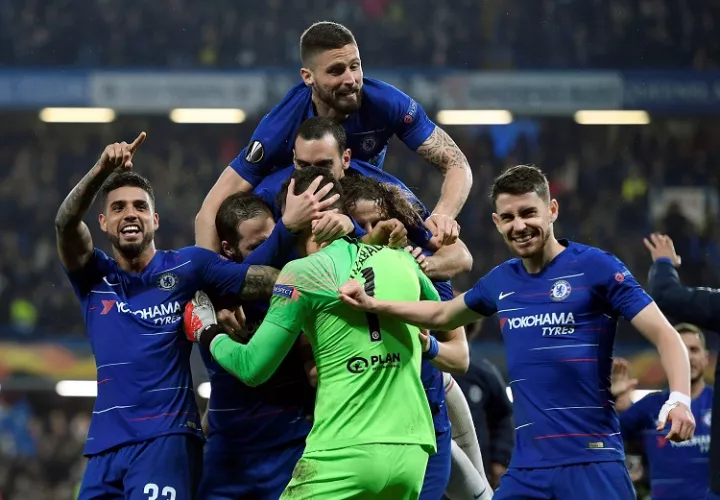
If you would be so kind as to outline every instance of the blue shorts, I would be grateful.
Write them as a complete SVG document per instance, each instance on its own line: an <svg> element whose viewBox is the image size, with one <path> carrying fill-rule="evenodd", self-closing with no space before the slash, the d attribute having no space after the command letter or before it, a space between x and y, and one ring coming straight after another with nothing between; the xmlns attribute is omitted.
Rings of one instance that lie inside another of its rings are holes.
<svg viewBox="0 0 720 500"><path fill-rule="evenodd" d="M202 457L203 441L196 436L177 434L125 446L89 457L87 466L78 495L78 500L146 500L150 499L163 500L193 500L202 471Z"/></svg>
<svg viewBox="0 0 720 500"><path fill-rule="evenodd" d="M426 468L425 475L420 495L418 500L437 500L442 499L450 477L452 434L450 430L436 435L437 445L437 453L430 456Z"/></svg>
<svg viewBox="0 0 720 500"><path fill-rule="evenodd" d="M278 500L291 479L293 470L305 449L305 441L301 440L282 447L248 452L220 452L213 450L210 441L206 449L203 470L203 475L198 492L198 500L232 500L236 499L259 500Z"/></svg>
<svg viewBox="0 0 720 500"><path fill-rule="evenodd" d="M562 466L549 468L527 469L510 468L501 478L500 484L494 495L492 500L636 500L636 494L624 462L612 461Z"/></svg>

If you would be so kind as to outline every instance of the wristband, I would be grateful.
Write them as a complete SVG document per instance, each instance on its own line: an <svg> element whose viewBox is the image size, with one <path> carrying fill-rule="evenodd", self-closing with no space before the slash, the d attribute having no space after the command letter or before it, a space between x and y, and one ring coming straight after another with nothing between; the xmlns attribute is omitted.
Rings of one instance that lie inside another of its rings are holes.
<svg viewBox="0 0 720 500"><path fill-rule="evenodd" d="M426 360L431 360L437 357L439 353L439 344L434 336L430 335L429 337L430 341L430 345L429 350L422 353L422 358Z"/></svg>
<svg viewBox="0 0 720 500"><path fill-rule="evenodd" d="M221 326L216 324L212 324L207 326L198 332L197 333L197 340L199 344L209 351L212 343L215 338L219 335L225 334L223 331Z"/></svg>
<svg viewBox="0 0 720 500"><path fill-rule="evenodd" d="M667 402L672 404L675 403L681 403L690 408L691 406L691 398L687 395L677 391L670 392L670 394Z"/></svg>

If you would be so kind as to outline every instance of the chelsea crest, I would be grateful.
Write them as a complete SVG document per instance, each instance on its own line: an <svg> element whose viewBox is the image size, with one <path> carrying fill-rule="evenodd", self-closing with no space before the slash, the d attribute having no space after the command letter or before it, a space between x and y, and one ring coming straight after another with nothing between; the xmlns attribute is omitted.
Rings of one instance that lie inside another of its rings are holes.
<svg viewBox="0 0 720 500"><path fill-rule="evenodd" d="M161 274L157 281L157 287L162 290L166 291L170 291L176 288L179 281L178 276L171 272L166 272Z"/></svg>

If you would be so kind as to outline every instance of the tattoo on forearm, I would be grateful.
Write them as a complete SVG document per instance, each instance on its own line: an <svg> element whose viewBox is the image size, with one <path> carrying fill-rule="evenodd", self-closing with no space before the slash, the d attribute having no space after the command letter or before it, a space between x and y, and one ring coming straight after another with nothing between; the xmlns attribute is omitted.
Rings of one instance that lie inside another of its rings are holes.
<svg viewBox="0 0 720 500"><path fill-rule="evenodd" d="M97 163L71 191L62 203L57 213L55 222L57 229L62 229L73 223L80 223L86 214L107 177L101 173Z"/></svg>
<svg viewBox="0 0 720 500"><path fill-rule="evenodd" d="M445 174L450 168L470 168L467 159L451 137L437 125L430 136L416 151L428 161L439 168Z"/></svg>
<svg viewBox="0 0 720 500"><path fill-rule="evenodd" d="M248 300L254 300L267 299L271 297L274 285L279 274L277 269L267 266L251 265L247 273L243 287L241 291L241 298Z"/></svg>

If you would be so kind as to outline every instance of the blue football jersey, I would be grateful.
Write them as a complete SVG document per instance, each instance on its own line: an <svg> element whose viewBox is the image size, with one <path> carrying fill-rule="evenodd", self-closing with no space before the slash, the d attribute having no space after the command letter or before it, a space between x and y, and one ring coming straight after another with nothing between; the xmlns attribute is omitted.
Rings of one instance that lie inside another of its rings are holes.
<svg viewBox="0 0 720 500"><path fill-rule="evenodd" d="M620 422L623 437L629 441L640 441L649 465L649 471L652 499L692 500L705 498L709 483L709 451L711 439L710 433L712 413L713 388L706 386L699 396L692 400L691 407L696 423L696 430L693 438L687 441L678 443L664 439L671 427L671 422L667 423L666 428L658 433L656 429L658 416L661 408L670 395L668 391L649 394L634 404L625 412L620 415Z"/></svg>
<svg viewBox="0 0 720 500"><path fill-rule="evenodd" d="M119 446L151 439L164 435L186 433L202 437L189 361L192 345L183 333L182 318L185 305L199 289L208 290L218 297L237 303L249 267L232 262L210 251L197 247L189 247L176 251L158 251L141 274L125 272L116 261L97 248L85 267L67 274L81 304L88 334L96 362L98 390L84 453L91 455Z"/></svg>
<svg viewBox="0 0 720 500"><path fill-rule="evenodd" d="M354 158L382 167L390 139L396 134L411 150L416 150L433 132L435 125L427 116L420 104L390 84L375 79L363 78L362 99L359 111L350 115L343 123L348 139L348 146L351 150ZM276 168L291 164L293 160L292 153L296 131L301 123L307 119L315 116L311 89L301 82L291 88L282 101L269 112L261 121L252 136L249 145L229 164L240 176L254 186L258 186L261 181Z"/></svg>
<svg viewBox="0 0 720 500"><path fill-rule="evenodd" d="M419 208L421 217L424 221L431 215L424 205L404 183L394 176L369 163L356 160L351 160L347 175L363 175L384 183L391 184L400 188L405 192L409 200ZM281 194L282 186L291 176L294 170L293 165L275 171L263 179L254 190L254 193L261 197L271 209L276 219L281 218L279 194ZM411 241L422 247L426 246L433 234L424 227L408 228L408 235Z"/></svg>
<svg viewBox="0 0 720 500"><path fill-rule="evenodd" d="M516 442L510 465L516 468L535 468L594 462L624 460L624 449L610 384L613 347L618 318L622 316L629 321L652 301L623 264L615 257L596 248L561 240L566 248L538 274L528 274L519 258L506 261L478 281L465 295L464 300L469 308L487 317L497 313L506 348L507 365L513 397Z"/></svg>
<svg viewBox="0 0 720 500"><path fill-rule="evenodd" d="M305 438L311 429L311 424L307 416L312 414L314 403L314 391L307 381L301 356L296 346L288 355L268 381L256 387L249 387L223 369L212 357L206 349L201 351L212 386L208 409L208 421L210 429L208 450L222 454L240 451L255 451L280 446ZM269 302L252 301L243 304L247 330L252 333L260 326L269 307ZM216 434L221 439L212 439Z"/></svg>

